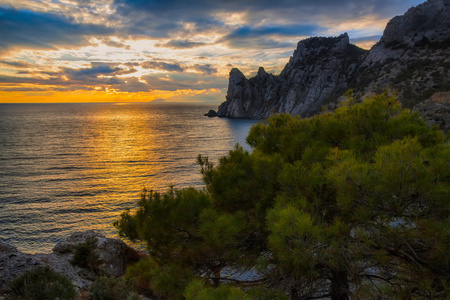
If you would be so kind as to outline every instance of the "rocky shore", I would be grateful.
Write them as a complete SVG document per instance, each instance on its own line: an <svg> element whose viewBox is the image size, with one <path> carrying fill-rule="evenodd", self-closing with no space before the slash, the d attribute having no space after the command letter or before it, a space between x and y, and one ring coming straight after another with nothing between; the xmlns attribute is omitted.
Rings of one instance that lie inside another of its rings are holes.
<svg viewBox="0 0 450 300"><path fill-rule="evenodd" d="M41 267L48 266L56 272L67 276L72 282L78 292L87 291L97 276L120 277L124 275L128 265L139 260L144 255L132 248L119 239L106 238L101 232L93 230L89 231L79 232L73 234L65 240L56 244L52 253L46 254L27 254L19 251L13 246L7 244L0 241L0 298L10 293L11 289L9 285L13 280L26 272ZM96 246L93 250L95 257L95 267L82 267L73 264L74 256L80 244L88 242L86 241L96 241Z"/></svg>

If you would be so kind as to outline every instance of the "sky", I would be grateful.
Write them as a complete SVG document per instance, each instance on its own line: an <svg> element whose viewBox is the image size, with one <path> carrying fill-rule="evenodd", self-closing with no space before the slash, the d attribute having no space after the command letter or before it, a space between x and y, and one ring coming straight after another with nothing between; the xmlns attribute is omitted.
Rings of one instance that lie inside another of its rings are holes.
<svg viewBox="0 0 450 300"><path fill-rule="evenodd" d="M351 43L367 49L379 40L388 21L395 16L404 14L409 8L425 2L422 0L171 0L0 0L0 103L69 102L147 102L155 100L222 103L225 99L230 69L237 66L247 77L254 76L261 65L270 73L279 74L296 48L298 41L313 36L337 36L345 32L349 34Z"/></svg>

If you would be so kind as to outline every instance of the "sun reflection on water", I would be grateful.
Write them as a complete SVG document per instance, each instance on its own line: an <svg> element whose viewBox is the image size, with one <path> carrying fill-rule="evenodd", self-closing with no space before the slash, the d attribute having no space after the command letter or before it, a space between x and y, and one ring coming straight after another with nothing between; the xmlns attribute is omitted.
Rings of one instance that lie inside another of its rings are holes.
<svg viewBox="0 0 450 300"><path fill-rule="evenodd" d="M109 236L117 236L112 224L126 207L133 207L143 186L163 192L172 183L177 189L189 186L202 187L202 179L195 161L197 154L209 156L213 162L231 150L237 141L242 143L253 121L207 118L202 115L211 107L198 105L162 105L54 104L49 105L21 105L3 106L0 112L0 139L2 143L0 175L0 238L26 252L50 252L55 243L75 231L90 229L101 229Z"/></svg>

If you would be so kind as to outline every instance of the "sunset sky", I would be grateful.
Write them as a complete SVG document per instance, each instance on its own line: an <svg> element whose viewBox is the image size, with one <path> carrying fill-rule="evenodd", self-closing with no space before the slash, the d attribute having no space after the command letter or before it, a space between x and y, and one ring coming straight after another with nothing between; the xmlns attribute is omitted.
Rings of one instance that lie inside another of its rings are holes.
<svg viewBox="0 0 450 300"><path fill-rule="evenodd" d="M403 14L411 7L420 4L425 0L226 0L219 1L201 0L0 0L0 103L19 102L136 102L153 100L211 102L219 104L225 100L229 72L232 67L238 67L247 76L253 76L261 65L269 72L278 74L287 62L299 40L312 36L335 36L347 32L352 43L368 49L379 39L388 21L394 16Z"/></svg>

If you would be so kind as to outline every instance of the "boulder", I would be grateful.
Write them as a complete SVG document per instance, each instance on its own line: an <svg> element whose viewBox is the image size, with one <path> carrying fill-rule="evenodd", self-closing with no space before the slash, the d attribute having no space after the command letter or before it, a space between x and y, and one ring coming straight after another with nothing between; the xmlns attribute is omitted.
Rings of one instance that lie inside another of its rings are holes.
<svg viewBox="0 0 450 300"><path fill-rule="evenodd" d="M97 246L94 251L98 258L95 268L97 275L119 277L124 275L128 264L138 261L141 256L139 252L125 244L122 240L118 239L106 238L101 232L94 230L79 232L74 233L64 241L57 243L53 249L54 254L63 258L68 261L72 260L74 254L78 245L85 242L88 239L97 239Z"/></svg>

